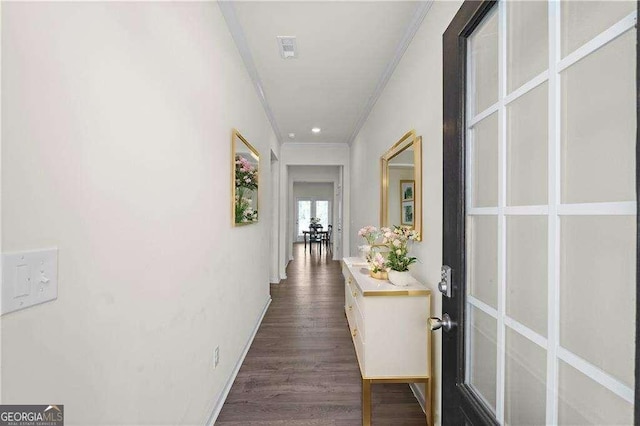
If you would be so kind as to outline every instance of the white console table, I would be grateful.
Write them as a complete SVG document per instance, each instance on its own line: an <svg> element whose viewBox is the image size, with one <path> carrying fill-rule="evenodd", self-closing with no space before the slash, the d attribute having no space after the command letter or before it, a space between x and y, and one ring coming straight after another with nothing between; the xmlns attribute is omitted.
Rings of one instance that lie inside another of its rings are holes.
<svg viewBox="0 0 640 426"><path fill-rule="evenodd" d="M425 383L426 392L425 399L427 424L432 425L432 405L431 378L432 374L431 337L427 324L430 315L431 293L429 289L418 283L403 287L398 287L385 280L378 280L370 277L366 262L359 258L344 258L342 262L342 271L345 278L345 311L352 337L362 377L362 410L363 426L371 425L371 384L376 383Z"/></svg>

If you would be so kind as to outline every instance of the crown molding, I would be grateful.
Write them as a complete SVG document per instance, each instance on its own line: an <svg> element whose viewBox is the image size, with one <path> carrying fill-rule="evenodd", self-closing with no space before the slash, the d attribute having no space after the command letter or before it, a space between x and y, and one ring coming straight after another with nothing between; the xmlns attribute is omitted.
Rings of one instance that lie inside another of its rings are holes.
<svg viewBox="0 0 640 426"><path fill-rule="evenodd" d="M283 142L280 147L344 147L349 148L349 144L342 142L306 142L297 141L293 142Z"/></svg>
<svg viewBox="0 0 640 426"><path fill-rule="evenodd" d="M241 25L238 19L233 1L228 0L226 1L218 1L218 5L227 24L229 30L256 90L258 96L273 130L279 143L282 143L283 138L268 102L255 64L245 35Z"/></svg>
<svg viewBox="0 0 640 426"><path fill-rule="evenodd" d="M396 48L394 55L387 65L380 78L362 113L355 125L352 133L346 143L350 145L355 139L362 128L372 110L394 72L397 66L421 25L426 15L433 4L433 0L420 1L416 8L413 18Z"/></svg>
<svg viewBox="0 0 640 426"><path fill-rule="evenodd" d="M232 0L219 0L218 4L234 41L251 79L270 123L280 145L293 144L310 146L314 144L325 146L334 145L349 145L354 141L383 91L401 59L413 39L425 17L433 4L433 0L420 1L417 6L413 18L396 48L393 56L385 68L356 123L352 132L346 143L298 142L282 142L285 140L280 131L267 99L245 35L236 13Z"/></svg>

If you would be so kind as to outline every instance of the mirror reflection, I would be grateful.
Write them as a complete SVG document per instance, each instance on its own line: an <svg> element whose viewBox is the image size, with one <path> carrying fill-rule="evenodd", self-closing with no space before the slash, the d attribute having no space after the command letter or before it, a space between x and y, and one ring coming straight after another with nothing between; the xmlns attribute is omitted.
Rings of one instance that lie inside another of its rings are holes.
<svg viewBox="0 0 640 426"><path fill-rule="evenodd" d="M234 226L245 225L258 222L258 195L259 155L256 149L235 129L232 136L233 169L233 206Z"/></svg>
<svg viewBox="0 0 640 426"><path fill-rule="evenodd" d="M414 227L414 223L415 199L414 201L415 183L414 151L412 145L388 161L388 198L387 215L389 224L395 224Z"/></svg>
<svg viewBox="0 0 640 426"><path fill-rule="evenodd" d="M381 226L392 227L396 225L409 227L416 230L422 235L421 222L421 181L422 177L421 158L421 137L416 136L414 131L409 131L381 157Z"/></svg>

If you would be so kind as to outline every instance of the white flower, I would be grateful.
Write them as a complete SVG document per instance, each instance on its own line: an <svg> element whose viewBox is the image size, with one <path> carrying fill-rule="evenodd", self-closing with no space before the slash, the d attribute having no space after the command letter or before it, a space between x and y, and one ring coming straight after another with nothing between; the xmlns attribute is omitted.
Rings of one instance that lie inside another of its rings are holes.
<svg viewBox="0 0 640 426"><path fill-rule="evenodd" d="M396 249L396 254L399 255L401 255L402 251L398 249L397 251Z"/></svg>

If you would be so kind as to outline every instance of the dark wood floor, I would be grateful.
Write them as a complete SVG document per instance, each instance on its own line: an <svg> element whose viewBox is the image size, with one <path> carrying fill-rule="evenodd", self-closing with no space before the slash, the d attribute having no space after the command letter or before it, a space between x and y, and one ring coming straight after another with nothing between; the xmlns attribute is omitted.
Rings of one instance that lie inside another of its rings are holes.
<svg viewBox="0 0 640 426"><path fill-rule="evenodd" d="M344 313L344 283L339 262L330 260L323 249L323 254L305 252L302 245L295 245L295 259L287 268L287 280L271 287L272 302L236 379L216 424L221 425L361 425L361 379L354 349ZM424 425L426 417L406 384L377 384L372 387L373 425Z"/></svg>

